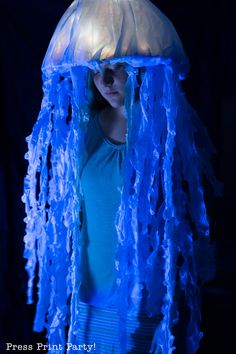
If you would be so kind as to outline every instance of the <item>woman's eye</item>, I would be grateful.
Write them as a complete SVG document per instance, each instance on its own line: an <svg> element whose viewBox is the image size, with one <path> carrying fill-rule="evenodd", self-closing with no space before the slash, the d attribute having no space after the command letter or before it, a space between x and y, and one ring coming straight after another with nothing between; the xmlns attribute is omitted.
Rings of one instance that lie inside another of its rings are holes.
<svg viewBox="0 0 236 354"><path fill-rule="evenodd" d="M116 64L114 69L115 71L119 71L119 70L123 69L124 65L120 63L118 64Z"/></svg>
<svg viewBox="0 0 236 354"><path fill-rule="evenodd" d="M93 71L92 74L93 77L97 77L100 73L99 71Z"/></svg>

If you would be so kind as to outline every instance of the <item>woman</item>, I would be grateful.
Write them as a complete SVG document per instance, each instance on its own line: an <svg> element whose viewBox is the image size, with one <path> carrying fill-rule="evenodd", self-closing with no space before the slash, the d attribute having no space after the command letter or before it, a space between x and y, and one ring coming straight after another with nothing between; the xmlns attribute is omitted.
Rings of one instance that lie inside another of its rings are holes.
<svg viewBox="0 0 236 354"><path fill-rule="evenodd" d="M85 326L80 329L81 336L80 343L96 343L96 350L106 353L119 353L118 332L119 322L117 314L118 294L115 265L117 238L115 227L115 219L121 199L120 189L123 183L123 164L125 159L127 123L125 108L125 87L127 76L125 65L104 63L100 65L99 69L91 73L95 96L104 99L104 108L100 110L93 110L88 124L85 142L85 155L81 175L81 186L83 198L82 211L83 218L82 225L83 244L82 251L82 273L80 291L80 303L81 319ZM145 353L149 351L152 337L158 318L156 317L150 321L145 313L140 309L139 313L128 317L129 336L126 350L130 352Z"/></svg>
<svg viewBox="0 0 236 354"><path fill-rule="evenodd" d="M200 298L199 281L207 280L210 274L208 250L209 226L201 183L203 174L215 182L207 160L212 149L205 132L195 113L185 100L180 84L188 69L188 62L178 35L169 20L148 0L83 0L73 2L60 21L50 44L43 64L44 84L44 97L40 114L32 134L28 139L29 149L29 168L25 183L25 193L27 232L25 239L29 285L28 296L31 303L35 266L39 265L38 302L34 330L39 331L46 327L49 344L62 344L69 353L73 350L66 342L78 345L83 341L97 340L99 353L153 352L158 353L171 353L176 347L180 352L196 353L202 335L199 330L200 322ZM176 325L181 317L179 297L187 310L184 344L179 345L174 336ZM92 110L96 89L103 98L104 109ZM97 331L99 318L104 325L105 336ZM205 265L198 256L201 251L204 244ZM49 347L49 353L57 352L55 348ZM91 88L91 71L95 90Z"/></svg>

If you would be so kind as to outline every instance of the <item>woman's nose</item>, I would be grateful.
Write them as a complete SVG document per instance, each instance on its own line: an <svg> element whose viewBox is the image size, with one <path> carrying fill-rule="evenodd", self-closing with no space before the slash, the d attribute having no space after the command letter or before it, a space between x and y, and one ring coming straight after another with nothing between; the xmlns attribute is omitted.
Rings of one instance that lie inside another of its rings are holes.
<svg viewBox="0 0 236 354"><path fill-rule="evenodd" d="M108 69L106 69L105 71L104 69L103 76L103 81L104 85L112 85L114 81L114 79L112 71Z"/></svg>

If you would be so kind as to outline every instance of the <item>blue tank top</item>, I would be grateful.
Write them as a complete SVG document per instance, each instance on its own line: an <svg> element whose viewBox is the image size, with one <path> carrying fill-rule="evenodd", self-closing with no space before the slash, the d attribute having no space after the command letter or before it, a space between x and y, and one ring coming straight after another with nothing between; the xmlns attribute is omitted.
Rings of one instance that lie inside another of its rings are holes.
<svg viewBox="0 0 236 354"><path fill-rule="evenodd" d="M123 176L122 169L125 152L125 144L114 144L105 136L99 122L99 114L92 116L88 125L88 129L85 141L85 145L86 155L81 174L81 184L84 201L83 204L83 211L82 232L84 240L82 250L82 281L80 293L81 300L90 304L102 307L110 306L112 297L114 297L116 286L115 256L117 241L117 236L115 226L115 220L117 211L120 204L120 189L122 186Z"/></svg>

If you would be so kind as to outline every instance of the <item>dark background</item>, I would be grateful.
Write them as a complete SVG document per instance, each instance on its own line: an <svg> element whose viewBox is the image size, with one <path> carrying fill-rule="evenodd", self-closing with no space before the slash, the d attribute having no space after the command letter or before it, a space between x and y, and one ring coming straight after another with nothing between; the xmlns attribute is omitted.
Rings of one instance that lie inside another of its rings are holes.
<svg viewBox="0 0 236 354"><path fill-rule="evenodd" d="M183 85L188 98L206 125L217 152L214 162L217 178L225 183L224 197L215 199L211 212L213 217L212 228L212 237L217 246L217 274L215 279L204 287L202 292L203 314L202 328L205 334L201 343L200 354L221 353L228 354L235 353L233 342L235 335L233 304L236 293L235 282L236 277L235 204L236 190L235 185L236 175L234 150L236 143L236 95L235 82L236 78L235 67L236 58L235 43L236 1L192 0L159 0L154 2L173 22L181 38L191 63L191 73ZM43 340L41 335L31 332L34 313L34 305L26 305L26 290L27 278L24 268L23 249L24 223L24 206L21 200L23 189L23 179L26 172L26 163L23 156L26 151L25 137L30 134L40 108L42 95L40 67L48 44L58 21L72 1L52 0L33 1L29 0L1 0L0 39L0 81L1 116L0 133L0 234L1 257L0 268L1 345L0 353L5 353L5 343L25 344Z"/></svg>

